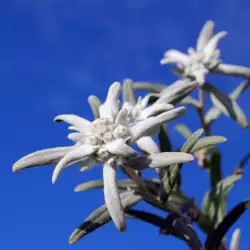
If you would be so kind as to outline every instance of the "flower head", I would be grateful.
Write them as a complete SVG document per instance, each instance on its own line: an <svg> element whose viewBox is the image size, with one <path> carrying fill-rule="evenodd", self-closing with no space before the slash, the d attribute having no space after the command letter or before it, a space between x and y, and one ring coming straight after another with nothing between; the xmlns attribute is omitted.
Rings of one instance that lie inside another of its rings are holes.
<svg viewBox="0 0 250 250"><path fill-rule="evenodd" d="M40 165L57 164L54 170L51 182L55 183L60 173L66 168L78 162L81 169L89 168L101 163L103 164L104 191L105 201L111 216L115 224L120 231L125 231L125 220L120 199L118 190L116 168L118 163L124 165L129 164L130 167L138 165L137 152L130 147L129 144L136 143L140 138L151 135L157 131L161 124L177 118L185 113L185 108L181 107L167 111L171 107L165 108L163 112L161 104L152 110L147 108L137 116L132 115L133 111L120 106L119 97L121 89L120 83L116 82L110 86L106 100L99 108L100 117L92 122L78 116L70 114L66 115L60 115L55 118L56 122L64 121L70 124L69 129L77 131L68 135L69 139L75 142L75 145L70 147L62 147L44 150L36 152L24 157L15 163L13 167L13 171L17 171L22 169ZM170 162L174 162L179 163L194 160L191 155L183 153L173 153L173 157L170 152L166 157L161 158L162 166L166 166ZM158 157L156 161L159 163L159 156L155 156L146 163L144 158L144 168L155 166L160 167L156 164L154 165L154 157ZM144 102L138 103L138 110L145 106ZM133 159L136 159L137 164L133 164Z"/></svg>
<svg viewBox="0 0 250 250"><path fill-rule="evenodd" d="M165 52L164 57L160 62L163 64L176 64L177 67L183 75L185 77L190 77L195 79L201 85L203 85L205 81L205 76L210 72L211 72L229 75L240 76L248 78L250 77L250 69L242 66L230 65L221 63L220 56L220 51L217 47L221 39L227 35L228 32L222 31L214 35L214 22L208 20L204 25L198 37L196 46L196 50L192 48L189 48L186 54L174 49L169 50Z"/></svg>
<svg viewBox="0 0 250 250"><path fill-rule="evenodd" d="M181 52L176 50L169 50L165 52L164 57L161 61L161 64L177 64L177 67L182 70L185 76L189 76L193 77L201 84L203 84L205 80L205 75L210 72L210 70L217 66L220 62L219 58L220 56L220 51L217 47L220 40L227 35L227 32L223 31L215 35L213 31L214 29L214 24L211 20L205 23L205 24L198 37L197 42L196 50L189 48L187 55Z"/></svg>

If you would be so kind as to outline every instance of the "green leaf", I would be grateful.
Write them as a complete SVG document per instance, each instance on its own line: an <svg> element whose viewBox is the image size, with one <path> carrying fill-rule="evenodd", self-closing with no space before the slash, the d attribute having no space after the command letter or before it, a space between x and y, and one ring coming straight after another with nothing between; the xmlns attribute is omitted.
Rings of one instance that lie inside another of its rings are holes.
<svg viewBox="0 0 250 250"><path fill-rule="evenodd" d="M245 81L241 83L230 93L229 97L233 99L233 100L237 100L245 91L250 85L250 82L249 81Z"/></svg>
<svg viewBox="0 0 250 250"><path fill-rule="evenodd" d="M213 107L209 109L205 115L205 124L210 124L214 121L220 116L221 112L219 109L213 106Z"/></svg>
<svg viewBox="0 0 250 250"><path fill-rule="evenodd" d="M250 85L248 81L245 81L240 84L231 92L229 96L231 99L236 101L245 91L249 86ZM215 120L221 115L221 111L217 108L213 106L213 107L209 109L205 116L205 122L206 124L210 124Z"/></svg>
<svg viewBox="0 0 250 250"><path fill-rule="evenodd" d="M88 97L88 101L94 115L95 119L99 118L100 117L99 112L99 108L101 105L101 101L98 99L99 98L93 95L92 95Z"/></svg>
<svg viewBox="0 0 250 250"><path fill-rule="evenodd" d="M250 153L247 154L247 155L243 157L239 164L238 163L237 168L243 168L246 163L247 165L247 163L250 159Z"/></svg>
<svg viewBox="0 0 250 250"><path fill-rule="evenodd" d="M220 181L216 186L206 193L204 198L203 201L203 210L204 212L209 218L212 222L214 226L215 225L223 219L225 215L226 211L226 201L228 194L232 188L235 182L242 178L242 175L237 175L233 175L225 178Z"/></svg>
<svg viewBox="0 0 250 250"><path fill-rule="evenodd" d="M223 143L227 141L227 139L225 137L221 136L209 136L199 139L190 152L191 153L196 152L204 148L210 147L220 143Z"/></svg>
<svg viewBox="0 0 250 250"><path fill-rule="evenodd" d="M182 124L179 124L174 127L175 129L176 130L186 139L190 138L192 136L192 132L191 131L186 125Z"/></svg>
<svg viewBox="0 0 250 250"><path fill-rule="evenodd" d="M164 90L167 86L162 84L153 83L145 82L134 82L133 87L134 89L139 90L143 90L148 91L154 93L159 93Z"/></svg>
<svg viewBox="0 0 250 250"><path fill-rule="evenodd" d="M125 79L123 82L123 92L122 90L123 96L123 102L127 102L134 106L135 104L136 106L136 98L133 87L133 81L130 79Z"/></svg>
<svg viewBox="0 0 250 250"><path fill-rule="evenodd" d="M69 243L72 244L80 240L81 238L97 229L104 225L110 221L111 221L111 218L107 208L106 205L103 205L88 216L88 217L71 235L69 239ZM121 201L123 208L125 211L129 208L133 206L138 203L141 199L140 195L136 195L131 191L126 191L120 194L121 198Z"/></svg>
<svg viewBox="0 0 250 250"><path fill-rule="evenodd" d="M209 162L209 167L210 175L211 187L215 187L218 184L219 180L220 182L222 177L221 168L221 154L216 148L212 148L214 149L209 150L210 157Z"/></svg>
<svg viewBox="0 0 250 250"><path fill-rule="evenodd" d="M76 192L80 192L89 190L102 188L104 187L104 183L103 180L98 180L94 181L91 181L82 183L75 187L74 191ZM143 179L144 183L145 183L147 188L153 193L156 194L158 189L159 189L160 184L158 180L157 181L153 179ZM122 180L118 181L118 185L119 189L127 189L131 188L134 189L138 188L138 186L135 182L130 179L124 179L126 180Z"/></svg>
<svg viewBox="0 0 250 250"><path fill-rule="evenodd" d="M203 129L199 129L190 136L181 148L180 150L181 152L190 153L193 148L199 140L199 139L203 133L204 131Z"/></svg>
<svg viewBox="0 0 250 250"><path fill-rule="evenodd" d="M199 104L198 100L197 100L194 98L190 96L188 96L184 98L180 103L184 105L187 105L192 106L196 108L200 108L200 104Z"/></svg>
<svg viewBox="0 0 250 250"><path fill-rule="evenodd" d="M102 188L104 187L104 183L103 180L96 180L98 181L93 181L85 182L81 184L80 184L76 187L75 187L74 191L77 192L87 191L88 190ZM122 180L118 182L118 187L121 189L127 189L125 188L131 187L136 188L137 186L133 181L128 179L129 180Z"/></svg>
<svg viewBox="0 0 250 250"><path fill-rule="evenodd" d="M161 199L164 203L167 201L168 197L171 193L177 181L180 169L182 165L183 164L173 164L167 168L164 174L162 181L162 185L160 193L161 193ZM182 152L189 153L194 146L197 142L202 134L204 130L203 129L199 129L194 133L192 135L184 144L181 148L180 151Z"/></svg>
<svg viewBox="0 0 250 250"><path fill-rule="evenodd" d="M240 203L236 206L228 213L220 224L211 232L208 235L205 246L206 246L206 250L217 250L223 238L228 231L231 227L244 213L249 207L250 205L250 200L246 200L246 201Z"/></svg>
<svg viewBox="0 0 250 250"><path fill-rule="evenodd" d="M162 125L160 129L160 131L159 136L158 134L160 148L161 152L168 152L172 151L172 147L171 142L169 137L168 132L166 125Z"/></svg>
<svg viewBox="0 0 250 250"><path fill-rule="evenodd" d="M206 92L208 92L209 95L215 107L227 116L238 122L243 128L247 128L248 124L247 119L244 113L239 106L236 101L232 99L218 89L212 85L208 83L205 83L203 87ZM212 114L210 110L210 115L209 120L207 117L205 121L214 120L215 115L216 111L212 111L214 112Z"/></svg>

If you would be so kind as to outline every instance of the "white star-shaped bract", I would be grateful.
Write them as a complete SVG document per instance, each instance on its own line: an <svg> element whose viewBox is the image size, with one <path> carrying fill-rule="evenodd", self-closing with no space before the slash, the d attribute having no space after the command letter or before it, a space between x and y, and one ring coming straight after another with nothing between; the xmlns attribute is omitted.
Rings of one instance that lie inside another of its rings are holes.
<svg viewBox="0 0 250 250"><path fill-rule="evenodd" d="M60 173L67 167L78 162L82 168L94 166L98 164L103 164L104 194L106 204L112 218L116 226L120 231L124 231L126 226L125 219L119 195L117 180L117 163L136 170L140 169L165 167L171 164L192 161L194 156L179 152L174 152L153 154L146 156L137 156L137 152L129 146L144 137L154 134L162 124L182 116L185 112L185 108L181 107L173 109L173 105L163 104L157 104L150 107L146 108L147 103L144 99L138 103L137 108L141 111L135 120L131 121L134 117L131 112L127 107L120 108L119 96L121 89L120 83L116 82L110 86L106 100L99 108L100 117L92 122L75 115L60 115L55 118L56 122L64 121L70 124L69 129L77 131L69 134L68 138L75 142L75 146L64 147L60 147L38 151L22 158L14 164L13 171L18 171L22 169L36 166L52 164L57 164L54 170L52 178L54 184Z"/></svg>
<svg viewBox="0 0 250 250"><path fill-rule="evenodd" d="M164 57L160 62L163 64L176 64L177 67L184 76L185 77L191 77L195 79L200 85L204 85L206 75L211 72L229 75L240 76L250 78L250 69L243 66L233 65L221 63L220 58L220 51L217 47L221 39L227 35L228 32L222 31L214 35L214 22L208 20L203 27L198 37L196 46L196 50L192 48L189 48L186 54L174 49L171 49L165 52Z"/></svg>

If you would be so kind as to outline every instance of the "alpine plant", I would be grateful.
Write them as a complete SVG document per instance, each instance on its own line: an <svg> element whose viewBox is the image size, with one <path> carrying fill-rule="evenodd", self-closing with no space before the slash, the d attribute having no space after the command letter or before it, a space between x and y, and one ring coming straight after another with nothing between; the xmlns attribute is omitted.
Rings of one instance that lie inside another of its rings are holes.
<svg viewBox="0 0 250 250"><path fill-rule="evenodd" d="M250 69L246 67L237 65L225 64L221 62L220 57L221 52L218 48L219 41L227 35L227 31L222 31L214 35L214 21L207 21L204 25L198 37L196 45L196 49L189 48L186 54L180 51L173 49L171 49L165 52L164 57L160 62L162 64L176 64L178 71L185 77L190 77L195 79L200 85L204 84L206 76L209 72L228 75L239 76L247 78L250 78Z"/></svg>
<svg viewBox="0 0 250 250"><path fill-rule="evenodd" d="M69 129L76 131L69 134L68 138L74 142L73 146L51 148L32 153L18 160L13 166L14 172L27 168L44 165L56 164L52 177L52 183L55 183L62 171L66 168L76 163L80 164L80 169L85 170L99 164L103 164L104 196L105 202L112 219L117 228L121 231L125 231L126 227L125 218L119 194L117 180L117 166L120 165L131 170L142 170L148 168L161 168L176 163L181 163L188 162L193 160L193 156L187 153L177 152L158 153L158 151L153 152L152 154L140 156L130 145L135 144L144 149L142 142L150 138L151 144L154 143L149 136L158 133L161 125L172 120L176 119L185 113L185 107L174 108L172 104L161 103L148 106L148 97L139 100L135 106L129 106L127 102L121 105L119 99L121 88L120 83L114 82L109 89L106 100L99 108L99 117L92 122L88 120L72 114L66 114L55 117L55 122L59 122L64 121L70 124ZM150 152L150 150L144 150Z"/></svg>

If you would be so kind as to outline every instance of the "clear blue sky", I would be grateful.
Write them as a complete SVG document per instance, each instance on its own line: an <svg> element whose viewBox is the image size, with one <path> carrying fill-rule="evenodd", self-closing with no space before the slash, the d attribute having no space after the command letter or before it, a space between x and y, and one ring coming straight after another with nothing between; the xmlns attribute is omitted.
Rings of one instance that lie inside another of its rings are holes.
<svg viewBox="0 0 250 250"><path fill-rule="evenodd" d="M101 169L97 168L85 174L78 173L78 169L73 167L66 170L54 186L51 182L52 166L31 169L14 174L11 169L14 161L26 154L36 150L61 145L68 145L66 125L52 123L54 116L63 113L74 113L91 118L91 113L86 100L88 95L93 94L103 98L110 83L128 77L137 80L146 80L169 83L176 79L170 72L168 66L160 66L159 61L166 49L175 48L185 51L189 46L193 46L200 29L207 18L216 21L216 31L227 30L230 34L220 44L224 61L250 66L250 29L249 0L212 0L208 1L192 0L173 1L137 0L118 1L92 0L1 0L0 5L0 90L2 120L1 147L0 195L1 199L0 214L0 249L12 250L21 249L29 250L110 249L129 250L148 249L187 249L184 244L170 237L159 236L157 229L144 223L129 220L127 233L119 233L111 223L91 234L75 245L67 245L68 238L72 231L87 217L89 213L103 203L102 190L83 193L74 193L73 188L82 181L101 178ZM243 131L236 123L222 116L213 128L215 134L222 134L229 138L228 142L220 147L223 153L223 175L231 174L234 167L242 156L249 151L249 131ZM203 195L209 184L207 174L199 169L196 164L188 164L184 170L184 188L200 203ZM250 170L246 167L244 179L236 185L229 199L229 209L242 199L250 198ZM250 211L237 224L243 231L241 249L250 248L249 232ZM241 79L220 77L213 83L226 92L230 92L241 81ZM238 101L250 118L249 91ZM194 112L189 111L187 117L182 119L190 125L193 130L198 128ZM175 132L171 132L176 147L183 143L183 138Z"/></svg>

